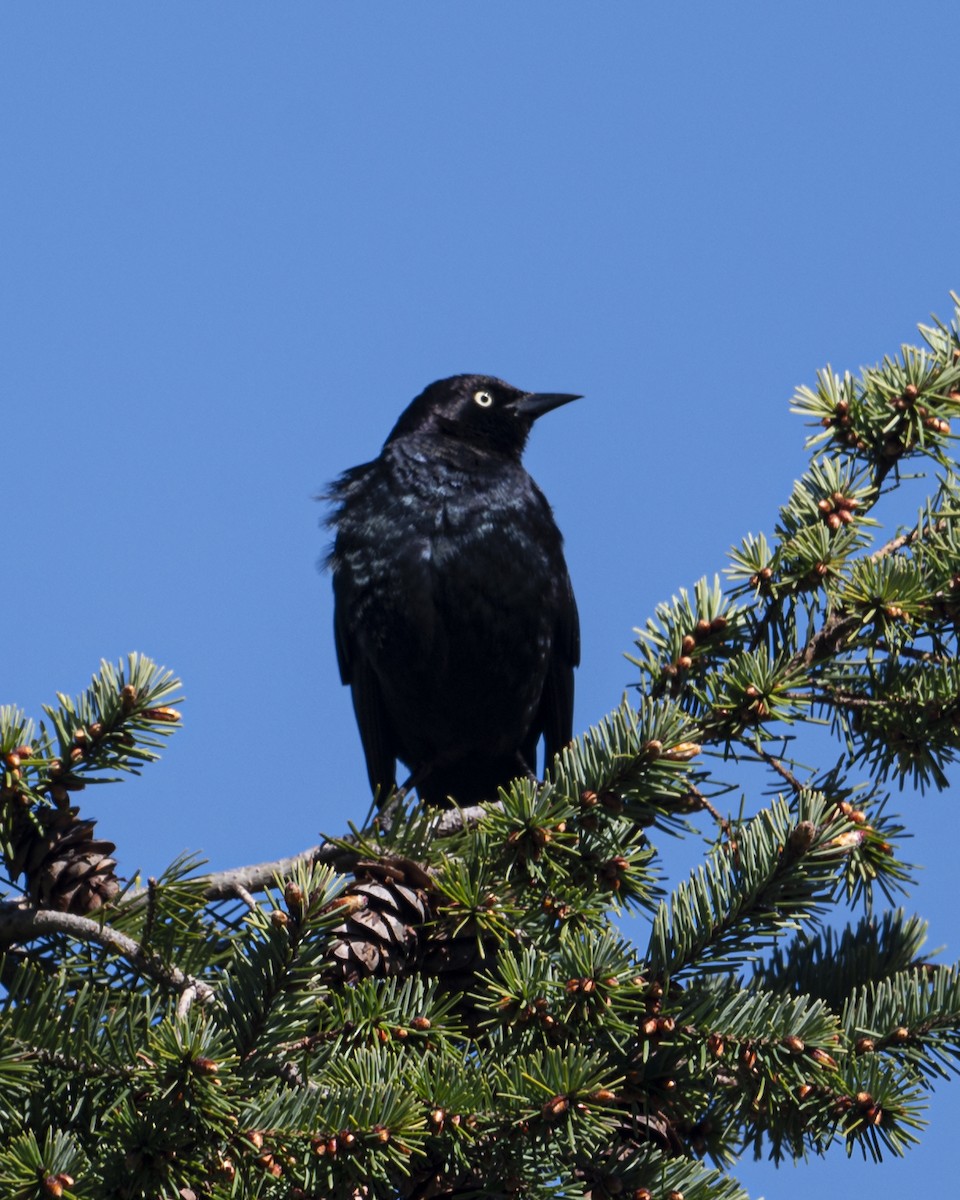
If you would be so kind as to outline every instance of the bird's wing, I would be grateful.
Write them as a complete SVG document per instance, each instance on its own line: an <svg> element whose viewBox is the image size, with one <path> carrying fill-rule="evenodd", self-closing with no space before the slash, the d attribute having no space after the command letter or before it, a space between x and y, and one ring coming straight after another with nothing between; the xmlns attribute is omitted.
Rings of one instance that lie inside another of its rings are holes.
<svg viewBox="0 0 960 1200"><path fill-rule="evenodd" d="M379 787L381 802L396 783L396 753L380 682L369 660L358 646L347 622L348 606L338 592L335 576L334 588L335 600L334 627L336 651L342 683L350 685L353 703L371 788L375 790Z"/></svg>
<svg viewBox="0 0 960 1200"><path fill-rule="evenodd" d="M544 738L545 768L551 764L554 757L571 741L573 734L574 670L580 662L580 633L578 612L569 576L564 567L561 585L561 596L551 655L535 727L537 736L542 732ZM535 754L524 751L524 757L535 762Z"/></svg>

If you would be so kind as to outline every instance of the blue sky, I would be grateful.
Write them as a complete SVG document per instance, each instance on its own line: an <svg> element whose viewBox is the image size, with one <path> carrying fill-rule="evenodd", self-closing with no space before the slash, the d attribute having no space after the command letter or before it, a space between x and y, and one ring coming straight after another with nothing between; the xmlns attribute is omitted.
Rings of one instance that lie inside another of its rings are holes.
<svg viewBox="0 0 960 1200"><path fill-rule="evenodd" d="M568 3L233 3L6 5L0 11L2 396L6 536L1 699L38 714L56 690L79 692L100 660L141 649L185 680L184 728L143 778L83 795L127 869L155 873L186 847L225 867L293 852L365 815L363 756L332 653L330 583L316 569L327 543L312 496L343 468L374 456L402 407L430 380L464 370L497 374L524 388L585 393L537 426L526 458L563 528L584 628L576 723L581 730L616 705L633 672L621 655L659 600L724 566L726 549L747 532L769 531L804 462L802 423L787 411L792 391L825 364L852 369L895 351L960 283L957 235L956 52L960 16L954 4ZM755 1197L933 1192L953 1181L952 1130L960 1118L960 1086L938 1091L923 1145L903 1162L875 1167L841 1157L785 1171L749 1164L740 1175ZM932 920L931 941L958 958L952 795L896 798L916 833L910 856L928 868L910 903Z"/></svg>

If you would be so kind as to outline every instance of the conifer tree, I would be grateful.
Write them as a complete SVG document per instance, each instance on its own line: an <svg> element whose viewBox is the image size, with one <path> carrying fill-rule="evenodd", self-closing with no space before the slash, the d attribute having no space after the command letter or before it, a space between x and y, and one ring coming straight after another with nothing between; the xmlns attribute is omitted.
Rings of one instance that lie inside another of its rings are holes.
<svg viewBox="0 0 960 1200"><path fill-rule="evenodd" d="M183 860L140 889L117 879L113 844L95 835L86 786L149 765L179 723L179 681L141 655L102 666L80 698L58 695L38 726L13 707L0 711L0 846L8 882L0 909L0 1195L16 1200L81 1197L108 1200L346 1197L632 1197L636 1200L734 1200L737 1158L745 1152L787 1160L849 1148L873 1158L902 1153L916 1140L928 1092L954 1070L960 1050L960 967L926 957L924 920L903 907L912 876L900 853L910 816L889 811L887 788L942 789L960 750L960 491L949 426L960 405L960 297L952 323L921 327L922 342L857 375L823 371L793 405L812 425L810 464L765 535L750 535L731 551L723 578L704 579L661 605L636 635L634 689L555 761L541 786L520 779L487 806L436 814L397 796L370 826L282 861L209 875ZM687 837L694 869L667 893L657 870L657 846L666 834ZM903 481L923 473L929 485L918 513L904 512ZM617 922L624 911L642 915L632 943ZM923 797L901 794L905 811Z"/></svg>

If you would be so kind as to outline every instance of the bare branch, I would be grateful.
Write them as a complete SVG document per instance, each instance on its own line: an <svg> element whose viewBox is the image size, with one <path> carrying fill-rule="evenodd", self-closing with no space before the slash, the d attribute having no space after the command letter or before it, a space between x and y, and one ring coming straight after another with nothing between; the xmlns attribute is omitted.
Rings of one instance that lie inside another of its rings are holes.
<svg viewBox="0 0 960 1200"><path fill-rule="evenodd" d="M375 833L375 827L356 836L346 837L336 844L323 842L296 855L268 862L210 873L201 877L207 899L215 900L239 898L247 903L247 895L258 893L275 884L276 880L291 875L299 865L325 864L341 872L350 871L360 858L370 854L361 848L360 842ZM459 809L450 809L438 814L431 827L432 836L436 838L451 837L476 824L489 812L498 810L499 802Z"/></svg>
<svg viewBox="0 0 960 1200"><path fill-rule="evenodd" d="M192 989L198 1000L205 1004L213 998L214 992L210 986L187 975L175 966L163 962L156 956L145 951L140 943L110 926L83 916L23 906L16 903L0 904L0 943L30 941L43 936L62 934L75 939L96 944L121 956L144 975L180 993Z"/></svg>

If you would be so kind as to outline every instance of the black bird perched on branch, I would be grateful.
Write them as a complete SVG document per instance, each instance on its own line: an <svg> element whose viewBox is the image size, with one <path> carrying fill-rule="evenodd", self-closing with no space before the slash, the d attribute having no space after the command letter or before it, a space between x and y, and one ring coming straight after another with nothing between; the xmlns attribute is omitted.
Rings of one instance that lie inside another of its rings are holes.
<svg viewBox="0 0 960 1200"><path fill-rule="evenodd" d="M333 572L336 647L342 682L350 686L371 785L383 799L396 782L396 759L406 764L422 801L442 805L449 796L464 805L495 797L497 788L520 774L536 773L536 745L543 736L546 763L571 739L575 667L579 661L579 622L559 532L547 501L520 462L534 420L579 396L524 392L490 376L461 375L430 384L403 412L377 459L344 472L326 495L337 506L328 524L337 532L328 562Z"/></svg>

